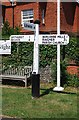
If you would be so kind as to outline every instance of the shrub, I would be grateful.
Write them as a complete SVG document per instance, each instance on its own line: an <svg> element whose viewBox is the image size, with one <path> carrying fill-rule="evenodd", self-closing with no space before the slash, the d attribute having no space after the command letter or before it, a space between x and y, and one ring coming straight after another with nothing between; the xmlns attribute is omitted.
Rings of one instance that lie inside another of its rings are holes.
<svg viewBox="0 0 79 120"><path fill-rule="evenodd" d="M72 60L76 60L74 61L78 64L76 65L79 65L79 38L75 37L71 37L69 43L65 48L66 59L67 58L68 58Z"/></svg>
<svg viewBox="0 0 79 120"><path fill-rule="evenodd" d="M10 26L9 35L16 35L20 34L20 28L16 26L15 28L11 28Z"/></svg>
<svg viewBox="0 0 79 120"><path fill-rule="evenodd" d="M54 83L56 83L57 77L57 69L56 60L53 60L51 64L51 76Z"/></svg>
<svg viewBox="0 0 79 120"><path fill-rule="evenodd" d="M67 59L63 59L65 60L62 60L60 64L61 70L61 86L63 86L67 84L68 75L67 70L68 69L66 69L68 64Z"/></svg>
<svg viewBox="0 0 79 120"><path fill-rule="evenodd" d="M12 51L11 49L11 55L5 56L4 55L2 59L3 63L4 64L7 66L8 65L13 65L17 66L20 65L18 66L22 65L20 66L32 65L33 61L33 43L29 43L25 42L27 43L23 42L25 43L20 43L17 45L16 43L12 43L12 48L11 46ZM18 47L18 51L17 53L17 49Z"/></svg>
<svg viewBox="0 0 79 120"><path fill-rule="evenodd" d="M68 78L67 85L70 86L75 87L79 87L79 77L76 75L69 75Z"/></svg>
<svg viewBox="0 0 79 120"><path fill-rule="evenodd" d="M21 27L17 26L14 28L10 27L10 25L8 21L6 20L2 29L2 37L5 38L9 38L10 36L11 35L20 34L20 28Z"/></svg>
<svg viewBox="0 0 79 120"><path fill-rule="evenodd" d="M49 45L40 45L40 51L39 49L40 53L40 66L42 67L46 67L47 65L51 65L52 59L55 59L56 53L56 46L51 45L47 46Z"/></svg>
<svg viewBox="0 0 79 120"><path fill-rule="evenodd" d="M61 79L60 83L61 81L61 86L66 86L79 87L79 77L76 75L72 75L68 74L67 69L66 70L68 63L67 61L69 60L66 59L62 61L61 64ZM53 82L56 84L57 80L57 73L56 60L52 62L51 66L51 70L52 74L51 74Z"/></svg>
<svg viewBox="0 0 79 120"><path fill-rule="evenodd" d="M7 21L6 20L2 29L2 36L5 36L9 37L9 33L10 29L9 22Z"/></svg>
<svg viewBox="0 0 79 120"><path fill-rule="evenodd" d="M67 78L67 73L66 69L67 63L66 62L68 61L64 60L63 60L60 65L61 70L60 77L61 81L61 85L62 87L65 83L66 85L67 80L66 82ZM52 75L51 75L54 83L56 83L57 79L57 64L55 59L51 64L51 67Z"/></svg>

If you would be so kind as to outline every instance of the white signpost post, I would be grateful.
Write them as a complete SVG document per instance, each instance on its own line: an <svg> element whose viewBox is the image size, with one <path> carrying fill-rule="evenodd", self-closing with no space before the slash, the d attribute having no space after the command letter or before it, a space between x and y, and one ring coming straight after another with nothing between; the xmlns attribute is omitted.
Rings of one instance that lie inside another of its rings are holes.
<svg viewBox="0 0 79 120"><path fill-rule="evenodd" d="M60 44L58 44L57 47L57 86L52 90L57 91L63 91L64 89L64 88L60 86ZM57 35L60 35L60 0L57 0Z"/></svg>
<svg viewBox="0 0 79 120"><path fill-rule="evenodd" d="M40 95L40 81L39 68L39 25L36 21L35 24L31 23L24 23L24 29L30 30L35 32L34 35L34 37L32 36L33 39L32 39L34 42L34 51L33 54L34 52L33 57L33 66L32 79L32 97L39 97Z"/></svg>
<svg viewBox="0 0 79 120"><path fill-rule="evenodd" d="M36 25L35 37L34 44L34 49L33 62L33 73L35 74L39 74L39 25L37 23Z"/></svg>
<svg viewBox="0 0 79 120"><path fill-rule="evenodd" d="M38 24L28 23L24 23L23 28L24 26L24 29L32 31L36 32L35 33L35 35L26 35L25 37L26 41L31 41L34 42L34 49L33 62L33 73L35 74L39 74L39 43L38 45L39 39L39 25ZM22 39L23 42L25 40L23 39ZM23 35L23 37L24 37L24 36ZM27 37L27 38L26 39L26 37ZM32 40L33 40L34 41L32 41ZM21 40L20 40L20 41L21 41Z"/></svg>

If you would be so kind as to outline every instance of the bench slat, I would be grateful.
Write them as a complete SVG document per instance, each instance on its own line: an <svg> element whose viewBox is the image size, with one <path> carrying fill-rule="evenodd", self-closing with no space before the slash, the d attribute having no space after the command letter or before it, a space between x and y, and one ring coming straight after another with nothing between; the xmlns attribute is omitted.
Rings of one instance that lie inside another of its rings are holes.
<svg viewBox="0 0 79 120"><path fill-rule="evenodd" d="M32 66L28 66L22 67L24 66L20 66L14 67L16 66L12 67L14 66L11 67L11 65L8 69L2 72L4 74L0 75L0 76L2 79L6 79L15 80L20 80L24 82L25 82L25 88L27 85L27 78L29 78L32 72Z"/></svg>

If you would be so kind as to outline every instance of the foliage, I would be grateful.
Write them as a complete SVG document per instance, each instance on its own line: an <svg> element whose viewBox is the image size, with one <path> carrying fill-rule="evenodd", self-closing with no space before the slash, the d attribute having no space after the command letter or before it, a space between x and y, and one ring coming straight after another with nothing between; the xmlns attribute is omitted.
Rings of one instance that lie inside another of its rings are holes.
<svg viewBox="0 0 79 120"><path fill-rule="evenodd" d="M17 62L24 65L27 64L32 64L33 62L33 44L29 43L31 44L25 43L19 43L19 46L18 43L16 44L12 44L12 52L11 56L7 57L6 56L7 61L9 61L10 63L10 61L14 64L18 63L16 62L19 61ZM44 67L48 65L51 65L53 59L56 59L57 50L56 49L57 46L51 45L40 45L39 48L40 48L39 53L40 51L39 55L40 61L40 67ZM78 44L79 46L79 42L78 38L70 38L70 41L68 45L66 47L65 45L65 50L66 58L68 58L74 60L74 58L77 64L79 63L78 59L79 61L79 55L78 53L79 49ZM4 24L4 26L2 30L3 31L2 33L3 37L7 37L6 36L8 37L13 34L20 34L20 29L19 27L11 28L7 20ZM62 47L63 48L61 45L61 59L62 57L62 55L64 54L63 51ZM17 52L17 50L18 48L16 47L19 47L19 52ZM29 53L31 50L32 52L29 55Z"/></svg>
<svg viewBox="0 0 79 120"><path fill-rule="evenodd" d="M68 62L68 61L69 60L65 59L63 60L62 60L60 64L61 70L61 86L65 86L63 85L67 84L68 76L67 68Z"/></svg>
<svg viewBox="0 0 79 120"><path fill-rule="evenodd" d="M63 86L65 84L71 85L72 83L72 86L75 84L76 87L77 83L73 83L72 82L72 78L73 80L73 81L77 81L77 79L76 77L70 77L67 72L66 69L68 62L68 60L75 60L75 62L76 62L78 66L79 64L79 38L75 37L70 37L70 39L69 44L65 46L65 54L63 51L63 46L61 46L61 85ZM5 64L5 66L10 65L16 65L14 66L20 65L22 66L29 65L33 64L33 43L27 43L23 42L25 43L12 43L12 54L7 56L8 55L4 55L2 59L3 59L3 64ZM57 52L56 47L58 46L50 45L40 45L39 48L39 55L40 63L40 67L44 67L48 65L51 65L52 71L52 77L56 83L56 56ZM19 27L11 28L7 20L4 24L2 31L2 35L4 38L8 37L8 39L10 35L15 34L20 34L20 29ZM62 57L64 53L66 58L63 62ZM74 80L75 78L76 80Z"/></svg>
<svg viewBox="0 0 79 120"><path fill-rule="evenodd" d="M0 31L0 40L2 37L2 31Z"/></svg>
<svg viewBox="0 0 79 120"><path fill-rule="evenodd" d="M79 51L79 38L74 37L70 37L69 44L65 46L65 53L63 52L63 46L61 46L61 61L62 59L63 54L65 54L65 57L67 59L71 60L75 60L76 63L79 64L79 53L78 55ZM57 49L56 51L56 46L52 45L47 46L49 45L45 46L47 45L41 45L40 48L40 66L44 67L48 65L51 65L53 59L56 59L56 57L57 51L56 53Z"/></svg>
<svg viewBox="0 0 79 120"><path fill-rule="evenodd" d="M61 80L61 86L66 86L79 87L79 77L76 75L70 75L67 71L68 60L66 59L64 59L61 63L61 78L60 76ZM53 82L56 83L57 81L57 72L56 65L56 61L53 61L51 65L52 75Z"/></svg>
<svg viewBox="0 0 79 120"><path fill-rule="evenodd" d="M40 66L43 67L48 66L46 65L51 65L52 60L56 58L56 46L54 46L48 45L50 46L44 45L40 45Z"/></svg>
<svg viewBox="0 0 79 120"><path fill-rule="evenodd" d="M28 44L30 43L19 43L15 44L17 43L12 43L12 54L11 55L5 56L2 58L3 64L5 64L5 66L10 65L15 65L15 66L19 65L23 66L28 65L32 65L33 59L33 43Z"/></svg>
<svg viewBox="0 0 79 120"><path fill-rule="evenodd" d="M69 44L65 47L66 49L65 48L66 58L72 59L70 60L75 60L76 63L79 64L79 38L75 37L71 37L70 40Z"/></svg>
<svg viewBox="0 0 79 120"><path fill-rule="evenodd" d="M23 65L32 65L33 61L33 43L21 43L19 47L19 51L18 55L20 58L19 62Z"/></svg>
<svg viewBox="0 0 79 120"><path fill-rule="evenodd" d="M4 35L9 36L10 26L9 27L9 22L7 20L4 24L3 28L2 29L2 36L6 36Z"/></svg>
<svg viewBox="0 0 79 120"><path fill-rule="evenodd" d="M76 75L69 75L68 78L67 84L70 86L77 87L79 87L79 77Z"/></svg>
<svg viewBox="0 0 79 120"><path fill-rule="evenodd" d="M33 43L27 43L23 42L25 43L16 43L18 44L12 43L12 54L8 56L4 56L3 58L3 62L7 61L6 62L5 64L7 65L7 64L24 65L22 66L26 65L30 65L33 64ZM52 60L56 54L56 46L40 46L40 67L45 67L46 65L50 65L52 61ZM17 51L18 48L18 53Z"/></svg>
<svg viewBox="0 0 79 120"><path fill-rule="evenodd" d="M60 66L61 72L60 76L61 82L61 86L62 86L67 83L67 80L68 74L66 69L67 65L67 60L65 59L61 61ZM51 75L54 83L58 82L57 81L57 64L55 59L51 64L52 75Z"/></svg>
<svg viewBox="0 0 79 120"><path fill-rule="evenodd" d="M56 83L57 77L57 69L56 60L53 60L51 64L51 76L54 83Z"/></svg>
<svg viewBox="0 0 79 120"><path fill-rule="evenodd" d="M10 25L8 21L6 20L2 29L2 37L5 38L9 38L10 36L11 35L20 34L20 27L16 26L15 28L10 27Z"/></svg>
<svg viewBox="0 0 79 120"><path fill-rule="evenodd" d="M77 41L75 54L76 57L75 58L76 63L79 65L79 38L77 38Z"/></svg>

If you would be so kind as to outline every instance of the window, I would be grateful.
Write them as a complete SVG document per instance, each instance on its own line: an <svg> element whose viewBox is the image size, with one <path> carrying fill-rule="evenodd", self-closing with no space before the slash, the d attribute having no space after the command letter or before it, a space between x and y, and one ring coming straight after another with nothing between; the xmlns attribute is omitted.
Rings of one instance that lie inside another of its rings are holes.
<svg viewBox="0 0 79 120"><path fill-rule="evenodd" d="M45 24L45 10L43 8L42 13L42 24Z"/></svg>
<svg viewBox="0 0 79 120"><path fill-rule="evenodd" d="M25 10L21 11L21 22L22 20L21 24L23 25L24 21L25 22L33 23L34 17L33 13L33 9L29 9L31 10Z"/></svg>

